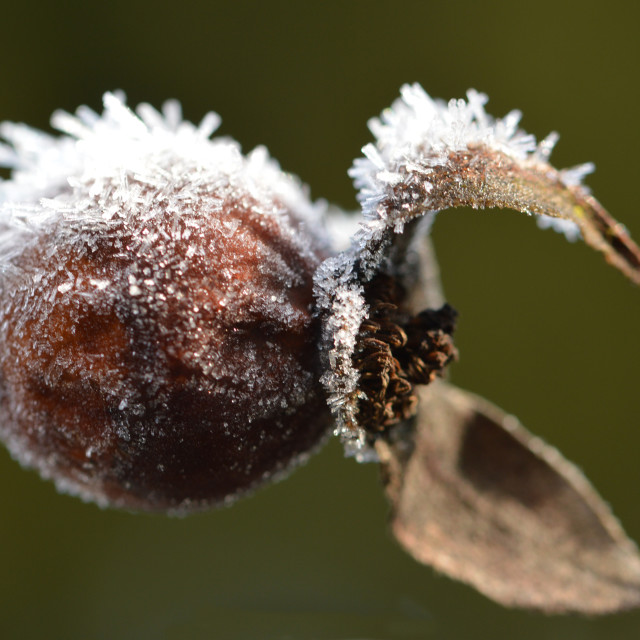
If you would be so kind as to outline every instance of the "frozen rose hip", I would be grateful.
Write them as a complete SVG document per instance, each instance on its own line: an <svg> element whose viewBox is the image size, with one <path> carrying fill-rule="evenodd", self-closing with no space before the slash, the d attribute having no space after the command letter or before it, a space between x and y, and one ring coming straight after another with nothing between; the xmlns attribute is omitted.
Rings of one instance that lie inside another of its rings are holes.
<svg viewBox="0 0 640 640"><path fill-rule="evenodd" d="M60 488L104 504L136 509L182 512L228 501L290 467L319 442L326 430L328 410L318 382L318 321L312 317L312 276L324 254L323 242L305 229L314 212L294 181L281 174L261 150L244 159L234 144L209 142L201 136L190 157L174 149L140 149L150 142L143 135L127 157L127 148L96 177L81 176L72 187L54 186L56 212L26 232L2 280L0 429L15 456L55 480ZM86 163L94 162L89 139Z"/></svg>

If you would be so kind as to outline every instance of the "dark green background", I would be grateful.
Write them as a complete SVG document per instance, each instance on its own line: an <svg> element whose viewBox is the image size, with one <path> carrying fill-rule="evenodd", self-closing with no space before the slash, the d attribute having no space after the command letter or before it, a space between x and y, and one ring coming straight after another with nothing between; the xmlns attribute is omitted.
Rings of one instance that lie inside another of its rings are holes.
<svg viewBox="0 0 640 640"><path fill-rule="evenodd" d="M46 128L51 111L86 103L98 109L103 91L122 87L132 103L180 98L188 118L198 119L211 108L223 115L222 133L236 137L247 150L264 142L282 165L312 185L312 194L354 209L354 192L345 171L370 137L365 125L397 96L401 83L419 81L433 96L460 97L471 86L490 94L490 111L499 116L516 107L524 111L523 127L540 137L555 128L563 135L553 158L560 167L594 160L599 171L587 180L602 203L638 237L639 140L638 113L638 11L627 2L262 2L113 1L56 3L14 2L2 10L0 117ZM640 635L640 613L595 620L541 616L509 611L411 561L393 542L385 527L386 510L375 468L346 460L334 442L291 478L229 509L179 520L105 511L62 495L0 452L0 636L4 638L59 638L404 639L408 638L631 639ZM513 213L457 211L440 217L434 230L449 300L461 311L457 341L462 358L453 371L454 381L497 402L579 464L610 502L632 536L640 540L638 380L640 292L583 245L570 245L554 233L537 231L533 221Z"/></svg>

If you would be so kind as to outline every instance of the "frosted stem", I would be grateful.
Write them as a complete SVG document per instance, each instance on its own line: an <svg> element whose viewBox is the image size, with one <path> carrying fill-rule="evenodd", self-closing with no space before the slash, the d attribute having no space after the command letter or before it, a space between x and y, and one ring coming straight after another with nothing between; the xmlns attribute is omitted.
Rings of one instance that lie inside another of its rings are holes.
<svg viewBox="0 0 640 640"><path fill-rule="evenodd" d="M508 208L531 214L541 214L574 222L579 228L586 243L604 254L605 259L636 284L640 284L640 249L630 237L624 226L613 219L597 200L581 185L567 185L563 179L563 174L546 163L517 160L502 152L480 145L474 145L465 150L450 152L445 163L429 167L428 172L400 166L398 173L404 177L388 190L388 195L377 205L386 211L387 218L408 220L431 210L441 210L460 206Z"/></svg>

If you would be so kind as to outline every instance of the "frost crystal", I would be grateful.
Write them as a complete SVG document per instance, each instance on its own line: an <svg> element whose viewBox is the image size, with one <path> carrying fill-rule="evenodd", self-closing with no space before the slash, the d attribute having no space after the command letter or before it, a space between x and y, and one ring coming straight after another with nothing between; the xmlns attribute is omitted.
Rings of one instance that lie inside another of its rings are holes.
<svg viewBox="0 0 640 640"><path fill-rule="evenodd" d="M579 227L574 221L556 218L545 215L538 215L537 224L540 229L552 229L557 232L563 234L569 242L574 242L580 238L581 234Z"/></svg>

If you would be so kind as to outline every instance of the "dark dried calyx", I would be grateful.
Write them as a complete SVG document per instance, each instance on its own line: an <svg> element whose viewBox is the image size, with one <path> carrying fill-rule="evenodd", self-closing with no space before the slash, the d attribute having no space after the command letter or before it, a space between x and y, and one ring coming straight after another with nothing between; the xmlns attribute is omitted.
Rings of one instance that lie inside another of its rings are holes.
<svg viewBox="0 0 640 640"><path fill-rule="evenodd" d="M369 308L368 318L361 324L353 360L354 366L360 373L359 389L361 393L358 406L358 422L372 440L388 433L391 428L415 415L418 400L415 386L428 384L443 373L446 366L458 356L452 337L455 327L457 312L447 303L439 309L427 309L414 316L402 310L406 294L402 286L391 276L379 275L366 285L365 295Z"/></svg>

